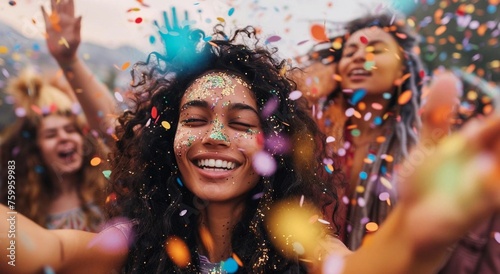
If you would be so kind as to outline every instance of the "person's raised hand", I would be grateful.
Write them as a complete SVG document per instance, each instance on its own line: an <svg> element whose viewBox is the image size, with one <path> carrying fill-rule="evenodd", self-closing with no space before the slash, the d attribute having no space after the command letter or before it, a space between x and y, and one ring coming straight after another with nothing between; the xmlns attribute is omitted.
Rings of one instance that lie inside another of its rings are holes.
<svg viewBox="0 0 500 274"><path fill-rule="evenodd" d="M467 124L459 131L444 139L435 147L424 147L420 145L415 148L399 169L399 181L400 205L408 209L409 218L415 227L415 232L421 240L422 247L429 247L438 242L449 242L461 236L479 221L500 209L500 116L491 116L481 121L472 121Z"/></svg>
<svg viewBox="0 0 500 274"><path fill-rule="evenodd" d="M194 36L195 31L192 30L189 25L189 18L187 10L184 13L184 19L180 24L178 19L175 7L171 7L171 16L172 20L170 23L169 17L166 11L163 12L163 18L164 22L162 27L155 19L154 24L159 29L159 33L165 46L167 55L167 59L171 60L175 58L186 57L185 55L194 51L196 47L196 40L203 36L198 35Z"/></svg>
<svg viewBox="0 0 500 274"><path fill-rule="evenodd" d="M41 7L45 23L46 31L46 40L49 51L59 64L63 66L68 65L75 61L77 49L81 41L80 31L81 27L81 16L75 18L74 5L74 0L51 0L51 14L47 13L43 6Z"/></svg>

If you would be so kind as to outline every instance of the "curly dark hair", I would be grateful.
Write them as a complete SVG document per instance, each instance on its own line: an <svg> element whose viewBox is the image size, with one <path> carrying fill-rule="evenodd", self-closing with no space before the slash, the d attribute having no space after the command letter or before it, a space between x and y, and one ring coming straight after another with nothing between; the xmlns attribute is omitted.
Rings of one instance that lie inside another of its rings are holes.
<svg viewBox="0 0 500 274"><path fill-rule="evenodd" d="M146 61L137 63L132 73L136 94L136 105L134 111L127 111L119 118L120 124L117 128L118 141L111 162L113 169L111 177L113 191L118 199L111 204L111 216L124 216L134 221L134 240L123 273L199 273L199 263L197 259L198 219L197 206L201 201L178 183L179 177L173 144L179 118L181 98L191 83L208 71L217 70L229 72L240 76L251 85L260 112L268 102L275 99L278 105L272 114L260 117L265 138L278 135L291 139L291 151L280 154L272 147L266 147L276 160L278 170L272 175L261 179L248 198L247 207L241 218L233 229L231 242L233 252L243 261L243 266L239 268L238 273L277 273L295 268L305 270L296 260L287 259L271 244L262 217L271 204L286 198L302 196L320 208L337 204L336 185L341 180L335 165L335 172L327 172L324 163L324 137L305 110L305 102L300 99L295 101L288 98L296 84L284 76L287 63L274 57L278 49L260 46L255 29L249 26L235 31L231 38L225 34L222 25L214 26L214 34L208 43L197 43L206 39L203 31L195 30L189 34L194 46L186 47L185 55L169 58L157 52L152 52ZM186 268L177 267L165 252L165 243L168 237L174 235L184 240L190 250L192 261ZM163 121L168 121L172 128L165 130L151 114L153 108L157 109L157 115ZM251 199L255 193L263 193L263 199ZM184 210L189 212L182 217L178 214Z"/></svg>

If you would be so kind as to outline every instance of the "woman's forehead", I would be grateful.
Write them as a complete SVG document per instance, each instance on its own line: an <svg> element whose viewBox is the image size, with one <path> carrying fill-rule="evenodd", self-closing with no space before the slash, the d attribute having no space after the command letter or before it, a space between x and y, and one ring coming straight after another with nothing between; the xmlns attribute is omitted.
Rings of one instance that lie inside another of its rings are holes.
<svg viewBox="0 0 500 274"><path fill-rule="evenodd" d="M221 71L211 71L194 80L192 84L188 87L184 96L183 101L188 102L195 100L218 100L224 97L240 95L247 97L253 98L249 84L239 76L232 73Z"/></svg>
<svg viewBox="0 0 500 274"><path fill-rule="evenodd" d="M397 43L394 37L384 29L376 26L369 26L371 27L366 27L358 30L352 33L351 34L346 41L346 44L363 43L367 43L364 41L370 42L371 40L375 40L387 42L392 42Z"/></svg>

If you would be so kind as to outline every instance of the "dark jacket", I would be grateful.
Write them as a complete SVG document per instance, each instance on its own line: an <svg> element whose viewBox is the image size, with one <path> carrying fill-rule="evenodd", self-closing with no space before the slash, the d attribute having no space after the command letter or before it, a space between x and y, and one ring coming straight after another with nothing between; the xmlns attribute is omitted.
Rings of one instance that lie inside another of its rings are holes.
<svg viewBox="0 0 500 274"><path fill-rule="evenodd" d="M480 224L457 243L444 267L437 273L441 274L500 274L500 236L497 234L500 233L500 214L496 214L491 218Z"/></svg>

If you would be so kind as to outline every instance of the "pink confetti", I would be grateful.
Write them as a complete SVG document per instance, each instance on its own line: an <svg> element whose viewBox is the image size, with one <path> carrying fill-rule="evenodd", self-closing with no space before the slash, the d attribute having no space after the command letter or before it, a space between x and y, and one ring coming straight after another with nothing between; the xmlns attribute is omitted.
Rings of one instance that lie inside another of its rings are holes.
<svg viewBox="0 0 500 274"><path fill-rule="evenodd" d="M281 40L281 37L276 35L275 35L268 37L265 42L266 44L279 41Z"/></svg>
<svg viewBox="0 0 500 274"><path fill-rule="evenodd" d="M289 94L289 99L294 100L294 101L300 98L301 96L302 98L302 92L297 90L293 91Z"/></svg>
<svg viewBox="0 0 500 274"><path fill-rule="evenodd" d="M255 170L259 175L264 176L271 176L276 170L276 163L273 157L268 153L264 151L260 151L260 152L255 153L253 157L253 166Z"/></svg>
<svg viewBox="0 0 500 274"><path fill-rule="evenodd" d="M327 257L323 265L322 269L322 273L329 274L339 274L343 272L344 268L345 261L344 257L340 255L336 255L332 254Z"/></svg>

